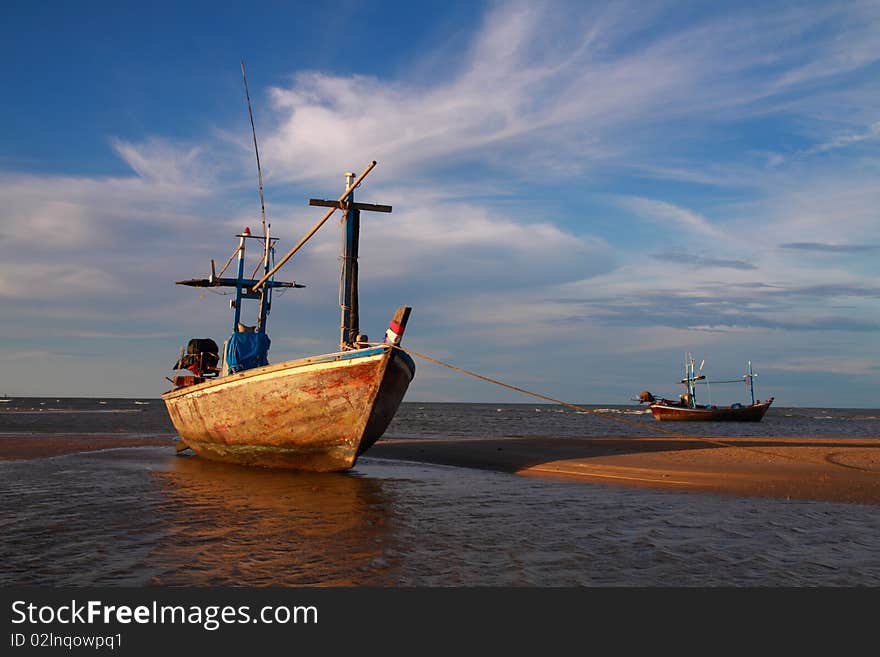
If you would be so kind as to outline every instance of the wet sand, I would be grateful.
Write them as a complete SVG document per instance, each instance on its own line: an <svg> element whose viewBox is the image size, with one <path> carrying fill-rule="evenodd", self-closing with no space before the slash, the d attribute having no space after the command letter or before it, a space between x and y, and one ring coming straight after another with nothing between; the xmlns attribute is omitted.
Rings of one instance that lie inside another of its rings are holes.
<svg viewBox="0 0 880 657"><path fill-rule="evenodd" d="M553 479L659 489L686 490L738 495L880 504L880 438L800 437L638 437L610 436L597 438L383 439L366 453L370 457L483 469ZM167 435L138 436L105 434L41 435L0 435L0 460L25 460L112 448L175 445L176 437Z"/></svg>
<svg viewBox="0 0 880 657"><path fill-rule="evenodd" d="M708 492L726 494L873 504L880 504L880 438L725 437L721 438L663 437L652 438L612 436L597 438L532 438L420 440L384 439L370 449L368 456L504 471L523 475L617 485Z"/></svg>
<svg viewBox="0 0 880 657"><path fill-rule="evenodd" d="M140 436L105 434L50 434L42 433L29 435L0 435L0 461L36 459L75 453L125 447L164 446L171 446L175 444L176 436L166 435L154 435Z"/></svg>

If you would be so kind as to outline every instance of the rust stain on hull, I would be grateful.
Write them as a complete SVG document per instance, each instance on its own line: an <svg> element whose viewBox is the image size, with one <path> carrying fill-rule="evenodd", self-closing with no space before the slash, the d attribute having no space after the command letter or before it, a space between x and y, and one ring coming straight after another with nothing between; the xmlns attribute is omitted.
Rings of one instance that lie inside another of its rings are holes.
<svg viewBox="0 0 880 657"><path fill-rule="evenodd" d="M365 355L336 360L307 359L263 367L163 395L170 417L181 438L199 455L210 459L249 465L319 471L337 471L352 468L357 457L379 439L395 414L413 376L411 360L390 348L368 350Z"/></svg>

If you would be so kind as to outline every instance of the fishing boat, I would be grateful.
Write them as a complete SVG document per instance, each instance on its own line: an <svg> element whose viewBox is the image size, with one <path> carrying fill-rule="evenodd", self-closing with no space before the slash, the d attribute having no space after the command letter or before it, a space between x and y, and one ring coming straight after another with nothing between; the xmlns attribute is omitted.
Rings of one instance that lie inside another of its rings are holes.
<svg viewBox="0 0 880 657"><path fill-rule="evenodd" d="M755 399L754 378L758 375L753 372L750 360L748 364L748 371L741 379L725 381L709 381L702 371L705 361L703 360L698 371L695 370L695 360L689 352L685 359L684 377L680 383L686 386L686 392L680 395L677 401L664 398L657 398L648 391L642 391L637 401L647 404L654 417L660 421L720 421L759 422L773 403L773 396L764 401ZM696 387L698 383L712 384L734 383L745 382L749 389L751 397L751 404L747 405L736 403L727 406L707 405L697 404Z"/></svg>
<svg viewBox="0 0 880 657"><path fill-rule="evenodd" d="M174 387L161 396L180 438L178 452L188 448L204 458L247 465L315 471L340 471L352 468L357 458L382 436L398 409L416 370L413 359L399 347L412 308L403 305L394 313L381 343L372 343L360 332L358 300L358 247L361 210L390 212L392 207L355 202L354 191L376 164L375 160L358 176L347 172L345 192L335 200L310 199L310 204L329 208L313 228L276 264L275 259L276 238L271 236L263 208L263 235L252 235L247 227L238 236L240 243L218 275L212 259L210 278L176 281L185 286L234 289L232 332L221 348L210 337L190 340L174 367L179 373L169 379ZM295 282L275 281L275 274L338 209L342 211L343 250L340 283L341 332L339 351L271 364L268 360L270 341L266 328L274 290L306 287ZM245 273L245 246L256 241L260 261L250 278ZM258 302L255 326L242 324L242 304L249 299ZM235 257L239 266L236 277L222 276Z"/></svg>

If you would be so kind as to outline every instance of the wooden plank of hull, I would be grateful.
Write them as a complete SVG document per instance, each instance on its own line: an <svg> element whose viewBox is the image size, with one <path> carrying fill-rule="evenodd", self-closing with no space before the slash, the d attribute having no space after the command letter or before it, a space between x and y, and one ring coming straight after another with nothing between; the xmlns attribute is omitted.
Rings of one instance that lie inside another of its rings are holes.
<svg viewBox="0 0 880 657"><path fill-rule="evenodd" d="M770 401L765 403L737 408L727 407L698 409L662 405L656 404L649 406L655 418L661 421L728 421L757 422L761 420L770 406Z"/></svg>
<svg viewBox="0 0 880 657"><path fill-rule="evenodd" d="M294 361L258 368L167 393L163 397L174 425L182 439L198 454L207 458L242 464L319 471L345 470L352 467L357 457L383 434L401 402L413 374L409 358L387 346L337 355Z"/></svg>

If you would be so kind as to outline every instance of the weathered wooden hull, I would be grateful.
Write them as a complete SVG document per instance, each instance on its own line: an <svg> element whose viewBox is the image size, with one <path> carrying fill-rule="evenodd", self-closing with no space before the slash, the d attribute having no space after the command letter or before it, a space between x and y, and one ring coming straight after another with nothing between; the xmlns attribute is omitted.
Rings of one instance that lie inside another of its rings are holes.
<svg viewBox="0 0 880 657"><path fill-rule="evenodd" d="M397 410L414 375L414 365L409 356L400 350L384 345L260 367L166 393L162 397L182 441L204 458L248 465L316 471L337 471L352 468L357 457L381 437Z"/></svg>
<svg viewBox="0 0 880 657"><path fill-rule="evenodd" d="M772 400L747 406L733 407L716 407L692 408L672 406L658 403L650 405L650 410L656 419L662 421L710 421L715 422L722 421L759 422L772 404Z"/></svg>

